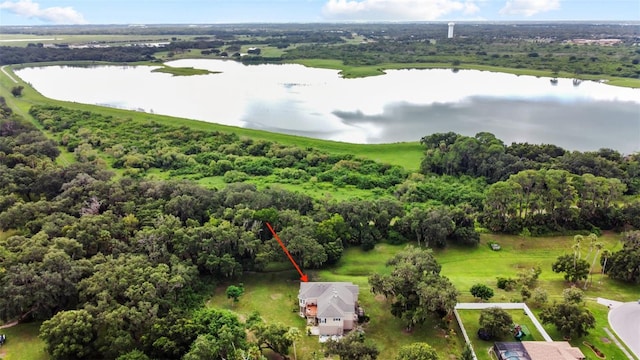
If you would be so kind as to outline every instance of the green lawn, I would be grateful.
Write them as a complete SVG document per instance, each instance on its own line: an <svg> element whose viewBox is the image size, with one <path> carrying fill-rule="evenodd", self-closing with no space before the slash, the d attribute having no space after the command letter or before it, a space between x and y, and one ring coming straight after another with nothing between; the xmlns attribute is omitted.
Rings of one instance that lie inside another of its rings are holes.
<svg viewBox="0 0 640 360"><path fill-rule="evenodd" d="M570 246L573 237L522 238L515 236L503 236L482 234L482 245L474 249L450 248L436 252L436 256L442 267L442 273L451 279L462 294L459 301L474 301L468 291L472 283L483 282L495 289L497 294L491 301L506 301L520 296L517 292L505 292L495 288L495 276L509 276L517 271L520 267L541 264L543 271L540 278L540 286L548 290L552 299L560 299L562 289L567 286L560 275L550 271L550 263ZM370 273L390 273L384 262L405 247L379 243L372 251L364 252L358 248L347 249L339 263L330 268L317 271L306 271L313 281L350 281L360 286L360 302L372 320L364 326L368 337L375 341L381 352L380 359L391 359L400 346L418 341L424 341L435 347L444 359L447 354L459 353L463 342L459 330L454 326L455 335L451 336L442 330L438 330L435 323L424 324L410 333L406 333L401 322L390 314L390 304L381 297L370 294L367 282ZM272 265L272 269L290 269L265 273L248 273L235 282L220 285L206 305L234 310L244 318L257 309L266 321L276 321L299 328L305 334L305 322L294 311L299 284L299 276L287 262ZM37 339L38 324L24 324L4 331L10 339L2 350L6 359L46 359L42 342ZM589 336L572 341L573 346L579 346L588 357L592 353L581 343L586 340L595 345L611 359L622 359L622 353L610 341L602 328L609 326L607 320L607 308L588 299L587 305L597 319L597 326ZM590 298L601 296L623 301L631 301L637 297L640 287L623 284L604 278L594 277L594 285L585 294ZM316 337L304 336L297 345L299 360L311 359L307 354L322 350ZM238 304L234 304L223 294L227 285L243 282L246 290ZM463 312L467 330L473 340L479 313ZM535 328L520 311L511 311L515 322L525 324L532 333L533 339L539 340L539 335L534 332ZM600 238L610 250L619 248L618 234L606 234ZM491 251L485 243L490 240L499 242L504 250L497 252ZM556 340L562 339L552 326L545 326L548 333ZM476 349L484 347L473 343Z"/></svg>
<svg viewBox="0 0 640 360"><path fill-rule="evenodd" d="M515 291L508 292L496 288L496 277L515 277L519 270L539 265L542 270L539 280L539 286L547 290L551 298L560 299L562 290L568 286L560 274L553 273L550 266L560 254L572 253L573 236L523 238L518 236L483 234L481 238L481 244L475 249L452 247L437 251L437 258L442 267L442 273L450 278L462 294L460 302L470 302L474 300L469 291L470 287L477 283L483 283L495 289L495 296L490 301L501 302L508 302L513 299L520 301L519 292ZM601 296L623 301L632 301L640 290L640 286L632 286L604 278L599 275L600 267L596 264L593 285L584 293L588 297L594 297ZM605 244L605 248L611 251L620 250L622 246L619 240L619 235L612 233L606 233L598 239ZM501 246L503 250L493 251L487 246L487 241L497 241ZM582 249L583 257L587 255L589 249Z"/></svg>
<svg viewBox="0 0 640 360"><path fill-rule="evenodd" d="M320 345L317 337L306 336L306 321L298 316L297 301L297 295L299 287L299 276L296 270L270 273L255 273L247 274L239 281L222 285L217 288L215 293L207 303L207 306L214 306L218 308L229 309L239 314L241 320L245 320L253 311L258 311L266 322L281 322L290 327L297 327L303 335L301 339L296 345L299 360L312 359L308 355L316 351L320 351ZM228 285L236 284L242 282L245 288L245 293L240 297L239 302L235 304L225 296L225 290Z"/></svg>
<svg viewBox="0 0 640 360"><path fill-rule="evenodd" d="M586 300L586 306L593 314L596 320L596 328L591 330L589 335L583 337L578 339L573 339L569 341L574 346L579 347L588 359L596 359L592 350L582 342L586 341L594 345L606 355L607 359L626 359L624 353L616 346L603 329L605 327L611 329L608 323L608 308L602 305L598 304L592 299ZM563 339L553 325L544 325L545 329L550 336L555 340L562 341ZM533 311L538 315L539 311ZM636 296L638 292L636 288Z"/></svg>
<svg viewBox="0 0 640 360"><path fill-rule="evenodd" d="M45 360L50 358L45 351L43 342L37 337L40 325L40 323L25 323L10 328L0 329L0 333L5 334L7 338L6 342L0 349L0 358L4 360Z"/></svg>
<svg viewBox="0 0 640 360"><path fill-rule="evenodd" d="M586 341L594 345L605 354L608 359L626 359L623 352L615 345L602 328L608 325L607 315L608 309L604 306L598 304L594 301L588 300L586 304L587 308L593 313L597 323L597 327L588 335L579 339L573 339L569 341L573 346L579 347L588 360L595 358L591 349L583 344ZM476 310L459 310L459 314L479 360L493 360L487 351L493 346L493 341L485 341L478 338L477 333L479 326L480 311ZM526 326L530 335L525 337L522 341L544 341L542 337L528 317L521 310L506 310L511 314L515 324L521 324ZM556 341L564 341L563 337L558 333L554 326L545 325L545 331ZM516 341L510 337L499 341Z"/></svg>
<svg viewBox="0 0 640 360"><path fill-rule="evenodd" d="M487 351L493 346L493 341L485 341L478 338L477 333L480 327L479 322L481 311L477 310L458 310L458 312L464 325L473 347L479 360L492 360ZM514 324L518 324L522 326L527 335L522 341L544 341L543 337L537 330L528 316L521 310L506 310L512 317ZM512 337L510 336L499 341L517 341Z"/></svg>
<svg viewBox="0 0 640 360"><path fill-rule="evenodd" d="M468 289L475 283L484 283L492 287L497 293L491 301L499 302L520 301L519 291L507 292L496 288L496 276L515 277L518 270L537 265L543 267L538 286L547 290L552 301L561 299L562 290L569 285L562 279L562 275L553 273L549 268L557 256L569 251L573 236L531 238L483 234L481 246L473 249L452 247L434 252L442 268L442 273L450 278L461 293L459 300L464 303L474 301ZM333 267L317 271L307 271L312 281L350 281L360 286L360 302L372 320L364 327L368 337L374 340L382 352L380 359L391 359L400 346L418 341L424 341L435 347L443 358L459 352L463 342L458 329L454 327L455 336L449 336L437 328L435 323L424 324L410 333L404 332L402 323L390 314L390 305L384 298L370 294L367 279L371 273L388 274L391 269L385 266L386 261L403 248L403 245L378 244L372 251L365 252L357 248L348 248L339 262ZM269 321L280 321L290 326L304 327L304 322L292 310L299 285L297 272L292 271L245 275L242 280L247 291L235 307L224 297L224 289L228 284L221 286L208 304L231 309L245 316L257 309ZM640 287L621 283L595 275L592 286L585 293L590 300L600 296L622 301L633 301L640 291ZM606 314L607 309L589 300L587 305L597 318L597 325L590 336L572 341L573 346L580 346L586 355L591 351L581 343L586 340L618 358L622 353L613 345L605 342L607 335L602 328L608 325ZM526 325L535 340L542 339L529 319L520 311L513 311L514 321ZM620 249L619 234L607 233L600 237L608 250ZM299 348L308 352L319 349L315 338L305 339ZM477 324L479 313L464 316L472 318L464 323L471 337L478 328L466 323ZM497 241L502 247L502 251L494 252L487 245L487 241ZM546 330L555 340L562 340L554 328L546 326ZM271 266L273 270L290 268L291 264L284 263Z"/></svg>
<svg viewBox="0 0 640 360"><path fill-rule="evenodd" d="M359 302L371 319L364 327L367 337L373 340L381 351L380 359L392 359L400 346L420 341L427 342L438 349L440 354L458 354L464 342L456 326L454 335L450 336L444 331L436 329L436 323L429 323L417 328L411 333L405 332L402 323L390 314L390 304L379 296L375 296L368 291L367 278L373 272L389 272L385 265L386 260L405 247L380 244L373 250L366 253L358 249L348 249L339 263L330 269L315 271L307 271L311 281L350 281L360 286ZM292 311L296 305L299 282L298 273L292 270L262 274L247 274L239 282L243 282L246 290L239 303L234 305L224 296L224 290L230 283L220 286L207 305L232 309L245 317L254 310L258 310L266 321L280 321L289 326L299 327L305 333L305 321ZM310 359L305 354L321 350L317 337L303 336L303 345L298 345L298 360ZM274 264L273 269L285 267L291 268L291 264Z"/></svg>

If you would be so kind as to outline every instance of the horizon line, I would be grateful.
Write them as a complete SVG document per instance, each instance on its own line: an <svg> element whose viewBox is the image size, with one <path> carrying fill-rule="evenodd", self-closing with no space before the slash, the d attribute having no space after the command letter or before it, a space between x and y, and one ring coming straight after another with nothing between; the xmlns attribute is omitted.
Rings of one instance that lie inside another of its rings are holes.
<svg viewBox="0 0 640 360"><path fill-rule="evenodd" d="M585 23L589 24L608 23L617 23L623 25L640 25L640 20L567 20L480 20L476 19L470 20L448 19L450 20L385 20L354 20L332 21L305 21L241 22L225 22L203 23L96 23L74 24L22 24L0 25L0 28L17 27L77 27L100 26L181 26L191 27L208 26L233 25L295 25L314 25L329 24L333 25L364 24L446 24L450 22L476 24L486 24L543 23Z"/></svg>

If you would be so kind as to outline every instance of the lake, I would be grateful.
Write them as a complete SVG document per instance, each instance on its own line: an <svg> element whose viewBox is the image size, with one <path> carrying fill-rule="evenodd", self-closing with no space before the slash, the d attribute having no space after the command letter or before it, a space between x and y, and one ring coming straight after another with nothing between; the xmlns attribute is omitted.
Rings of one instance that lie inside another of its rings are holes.
<svg viewBox="0 0 640 360"><path fill-rule="evenodd" d="M88 67L56 66L34 67L17 70L16 74L45 96L54 99L122 108L200 120L222 124L352 143L381 143L416 141L427 134L451 131L470 136L482 131L491 132L508 144L512 142L552 143L570 150L596 150L600 148L612 148L625 153L640 151L640 89L621 88L591 81L574 84L571 79L560 79L554 84L549 79L483 71L439 69L388 70L386 75L353 79L342 79L336 70L310 68L293 64L244 65L235 61L193 59L168 62L170 66L205 69L219 73L193 76L174 76L164 73L153 73L153 66L96 66Z"/></svg>

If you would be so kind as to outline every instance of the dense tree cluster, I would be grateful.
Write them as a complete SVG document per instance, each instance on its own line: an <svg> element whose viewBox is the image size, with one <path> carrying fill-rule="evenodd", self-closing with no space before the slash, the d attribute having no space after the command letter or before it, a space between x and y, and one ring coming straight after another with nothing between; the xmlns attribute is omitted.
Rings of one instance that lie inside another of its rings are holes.
<svg viewBox="0 0 640 360"><path fill-rule="evenodd" d="M5 232L0 240L0 318L44 319L41 334L53 358L147 358L258 358L265 348L286 355L298 335L280 324L269 324L254 319L242 321L232 312L199 309L203 287L250 271L262 271L269 263L288 261L264 224L272 224L298 264L305 268L318 268L338 262L346 247L359 246L368 251L381 241L396 244L416 241L419 248L409 247L388 262L393 267L391 276L373 275L370 279L372 290L392 300L392 313L411 328L433 316L444 317L451 312L458 294L426 247L443 247L451 243L474 246L480 242L475 223L479 215L485 224L497 224L498 230L509 231L541 221L566 225L567 219L596 218L605 210L623 215L617 224L638 226L624 217L628 208L640 213L640 206L617 207L626 183L619 179L544 168L520 171L490 185L476 173L408 174L404 169L350 156L238 137L231 133L199 130L112 117L58 107L32 106L31 113L53 137L53 141L15 114L0 97L0 229ZM315 199L303 193L284 190L275 185L260 188L245 179L268 178L274 183L317 181L376 190L376 199ZM630 235L620 255L611 255L608 267L612 278L633 261L638 242ZM519 146L512 156L529 157L534 161L565 156L556 148ZM221 189L206 188L179 177L222 176L229 183ZM503 145L489 133L466 141L489 145L508 155ZM55 162L60 146L74 153L76 162L63 166ZM375 358L377 350L359 337L350 344ZM167 172L171 180L152 180L143 176L150 168ZM630 174L616 155L608 152L607 159L625 174ZM457 165L459 169L476 166L469 152ZM523 276L517 283L532 289L536 278ZM460 135L446 135L452 139L454 145ZM233 290L228 294L233 298L242 292ZM423 351L417 346L406 352ZM108 168L121 172L116 177Z"/></svg>
<svg viewBox="0 0 640 360"><path fill-rule="evenodd" d="M563 302L555 302L543 309L539 316L541 320L544 324L553 324L560 333L567 339L578 338L589 334L589 330L595 328L595 319L592 313L586 308L582 302L577 302L564 300Z"/></svg>
<svg viewBox="0 0 640 360"><path fill-rule="evenodd" d="M623 249L613 253L606 257L601 260L603 267L607 267L607 272L610 277L634 284L640 284L640 231L632 231L624 234L622 239L623 245Z"/></svg>
<svg viewBox="0 0 640 360"><path fill-rule="evenodd" d="M637 37L629 27L619 25L615 26L576 24L493 24L486 26L475 24L456 24L456 39L446 39L447 32L444 24L372 24L368 25L353 25L353 32L362 36L365 40L357 44L352 42L336 46L327 46L321 43L306 43L287 50L283 59L316 58L342 60L344 64L357 66L390 63L443 63L459 66L462 62L512 68L547 70L550 74L562 71L574 74L606 74L615 76L636 78L640 73L638 54L632 45ZM580 46L567 42L574 39L599 39L607 33L614 38L623 39L623 44L612 49L604 46Z"/></svg>
<svg viewBox="0 0 640 360"><path fill-rule="evenodd" d="M467 202L481 209L479 219L489 230L511 233L519 233L524 230L533 235L571 230L594 229L622 229L627 226L636 227L639 203L619 203L623 195L637 194L640 178L638 154L622 157L618 152L608 149L602 149L597 152L569 152L553 145L514 144L507 146L491 133L478 133L474 138L449 132L424 136L421 141L426 148L425 156L421 166L422 173L455 176L482 177L492 184L480 195L484 200L482 206L477 205L477 193L482 188L467 180L462 187L457 185L460 194L467 194ZM430 185L420 184L410 187L406 185L398 187L402 198L420 197L434 182Z"/></svg>
<svg viewBox="0 0 640 360"><path fill-rule="evenodd" d="M633 207L629 204L620 207L619 203L626 188L618 179L597 177L590 174L575 175L563 170L542 170L526 170L510 176L508 180L495 183L487 189L483 213L481 219L488 228L494 231L517 233L526 228L533 234L541 234L566 230L595 229L620 229L632 223L633 219L628 216Z"/></svg>
<svg viewBox="0 0 640 360"><path fill-rule="evenodd" d="M449 132L432 134L422 138L421 142L425 147L425 157L421 165L422 172L426 174L467 175L474 177L484 177L490 183L507 180L511 176L525 170L534 170L551 169L564 170L577 175L591 174L597 177L616 178L626 185L626 194L636 194L640 189L640 161L636 155L623 156L617 151L610 149L603 149L593 152L571 152L554 145L546 144L513 143L507 146L491 133L481 132L472 137Z"/></svg>
<svg viewBox="0 0 640 360"><path fill-rule="evenodd" d="M154 53L158 50L150 47L125 46L93 48L47 48L39 46L18 47L10 46L0 46L0 65L42 62L61 61L97 61L120 62L130 62L154 60Z"/></svg>
<svg viewBox="0 0 640 360"><path fill-rule="evenodd" d="M258 325L240 321L231 313L197 311L202 287L218 280L237 277L246 271L259 271L271 262L287 261L265 225L265 221L273 224L296 261L305 268L314 268L337 262L347 246L361 246L368 250L381 241L406 242L421 237L426 245L443 246L450 240L474 245L479 237L473 227L473 216L461 208L451 208L439 205L425 208L431 223L425 223L419 212L412 212L391 195L374 200L315 200L306 195L273 187L262 189L248 183L233 183L220 190L204 188L185 180L158 181L126 176L113 177L100 150L118 146L100 129L81 128L76 131L80 143L73 150L94 144L97 150L92 156L87 149L75 152L77 162L63 167L53 162L59 153L56 143L17 116L2 102L0 161L3 185L0 191L0 229L11 232L0 241L0 315L3 319L28 318L45 320L41 333L53 358L94 358L100 354L105 358L145 356L152 358L196 358L213 354L226 358L238 358L267 348L284 352L296 336L273 324ZM270 159L267 153L283 151L294 160L314 161L313 156L333 162L332 170L367 168L373 174L385 165L354 159L335 159L311 149L301 150L272 143L243 140L228 134L195 132L189 135L219 149L208 154L214 157L233 147L246 154L241 161L228 162L247 171ZM431 312L446 313L455 299L455 288L435 270L424 281L421 292ZM32 111L48 129L78 126L73 122L82 117L91 118L95 114L74 112L71 119L65 110L41 112ZM445 299L430 293L434 283L452 295ZM177 132L188 130L149 124L153 128L184 137ZM243 336L248 329L260 342L250 342ZM220 331L225 325L230 328L224 337ZM440 225L436 238L430 234ZM175 153L190 153L182 148Z"/></svg>
<svg viewBox="0 0 640 360"><path fill-rule="evenodd" d="M216 176L224 176L225 182L240 182L255 177L271 176L280 183L305 183L313 177L315 181L328 182L340 187L350 185L363 189L389 188L405 180L407 173L404 169L363 159L356 159L351 155L334 155L321 152L316 149L282 145L268 141L242 138L232 133L198 131L184 127L167 126L150 121L142 124L89 112L50 106L33 106L30 112L45 128L56 135L61 145L74 154L79 160L95 158L96 151L107 153L112 160L112 166L117 169L127 169L126 173L133 176L142 174L149 169L160 169L176 176L189 175L193 178Z"/></svg>
<svg viewBox="0 0 640 360"><path fill-rule="evenodd" d="M113 26L80 26L76 28L43 27L38 29L29 29L30 33L50 36L60 34L173 35L159 40L170 43L160 51L176 54L198 49L203 55L235 58L248 63L302 59L337 59L348 65L378 65L388 63L414 64L418 63L449 64L456 66L463 64L479 64L511 68L524 68L548 71L550 75L563 71L579 77L583 74L636 78L640 75L640 52L633 46L637 41L637 27L618 24L550 24L546 23L514 24L457 24L455 39L447 39L446 25L437 23L387 24L338 24L266 24L254 25L223 24L204 27L164 26L151 26L136 29ZM135 42L123 46L122 41L99 41L108 47L80 49L58 48L45 48L42 43L30 44L26 48L14 47L1 47L0 64L14 64L32 62L81 60L126 62L151 60L158 49L135 46ZM240 57L241 47L247 45L270 46L285 50L283 54L273 57L252 56ZM603 38L620 39L621 43L614 46L589 46L573 44L571 40L584 39L596 40ZM2 32L19 33L25 29L6 27Z"/></svg>
<svg viewBox="0 0 640 360"><path fill-rule="evenodd" d="M484 209L479 216L482 223L491 230L518 234L525 229L533 235L570 230L593 229L620 229L626 226L636 226L637 203L627 203L620 207L619 202L625 194L637 194L640 177L638 154L622 157L618 152L608 149L602 149L596 152L569 152L552 145L514 144L507 146L490 133L478 133L474 138L449 132L424 136L421 141L426 147L425 157L422 163L422 171L427 174L462 175L485 178L491 184L484 194Z"/></svg>
<svg viewBox="0 0 640 360"><path fill-rule="evenodd" d="M441 266L437 262L431 250L409 246L403 251L398 253L386 263L393 268L390 275L373 274L369 278L369 283L374 293L383 295L392 302L392 314L402 320L408 330L434 316L443 318L451 313L457 301L458 292L447 277L440 275Z"/></svg>

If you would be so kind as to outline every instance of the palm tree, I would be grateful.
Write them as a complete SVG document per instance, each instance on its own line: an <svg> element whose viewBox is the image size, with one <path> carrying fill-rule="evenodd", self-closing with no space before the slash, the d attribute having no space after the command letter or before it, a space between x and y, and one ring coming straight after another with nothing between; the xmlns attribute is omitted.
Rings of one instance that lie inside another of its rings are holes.
<svg viewBox="0 0 640 360"><path fill-rule="evenodd" d="M591 254L592 250L593 250L594 246L598 239L597 235L593 233L590 233L588 237L589 241L589 252L585 258L585 260L587 260Z"/></svg>
<svg viewBox="0 0 640 360"><path fill-rule="evenodd" d="M582 235L575 235L574 238L575 244L573 245L574 255L574 262L579 259L581 258L580 247L581 243L584 238Z"/></svg>
<svg viewBox="0 0 640 360"><path fill-rule="evenodd" d="M297 360L296 341L300 339L301 338L301 334L298 328L292 327L291 327L285 335L285 337L292 341L293 346L294 350L294 360Z"/></svg>
<svg viewBox="0 0 640 360"><path fill-rule="evenodd" d="M584 288L586 291L587 287L587 283L589 282L592 284L593 273L592 272L595 265L595 263L601 250L603 249L604 245L602 242L596 241L593 246L596 248L596 253L593 258L589 273L590 275L590 280L585 279L585 283Z"/></svg>
<svg viewBox="0 0 640 360"><path fill-rule="evenodd" d="M603 262L601 274L603 277L606 271L607 261L610 256L611 256L611 252L607 249L604 249L604 251L602 253ZM602 276L599 281L600 282L602 278Z"/></svg>

